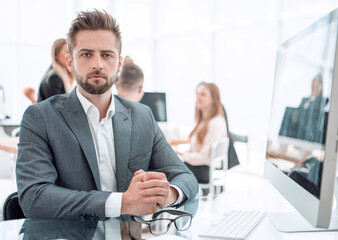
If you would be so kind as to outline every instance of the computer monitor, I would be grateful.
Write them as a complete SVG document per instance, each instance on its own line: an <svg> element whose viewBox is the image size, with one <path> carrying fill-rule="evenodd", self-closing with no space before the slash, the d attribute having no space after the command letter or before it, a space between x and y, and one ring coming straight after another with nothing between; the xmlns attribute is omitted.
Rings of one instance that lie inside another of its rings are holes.
<svg viewBox="0 0 338 240"><path fill-rule="evenodd" d="M167 122L166 100L166 94L163 92L145 92L140 102L141 103L146 105L149 106L153 114L156 121L159 122Z"/></svg>
<svg viewBox="0 0 338 240"><path fill-rule="evenodd" d="M338 50L337 46L338 18L338 8L280 45L277 56L270 122L268 137L264 175L281 194L293 205L298 212L294 215L300 218L286 217L283 228L276 226L284 231L316 231L311 226L319 228L329 228L334 229L338 227L338 220L330 222L334 199L338 142ZM283 215L279 213L275 219L273 213L270 217L275 225L279 225L278 220L283 220ZM305 220L305 226L295 226Z"/></svg>

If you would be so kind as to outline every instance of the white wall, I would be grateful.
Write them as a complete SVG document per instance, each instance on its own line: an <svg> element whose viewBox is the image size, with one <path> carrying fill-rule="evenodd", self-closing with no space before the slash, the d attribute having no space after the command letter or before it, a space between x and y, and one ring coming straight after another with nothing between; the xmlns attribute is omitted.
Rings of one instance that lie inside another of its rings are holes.
<svg viewBox="0 0 338 240"><path fill-rule="evenodd" d="M253 159L264 159L263 152L267 131L273 82L275 56L278 44L338 6L335 0L258 0L254 1L250 0L225 1L219 0L114 0L96 1L64 0L18 0L10 1L0 0L0 29L1 33L0 44L0 85L4 86L6 98L5 111L14 118L20 119L29 102L21 92L26 87L33 87L37 91L41 79L50 63L50 50L52 42L56 39L65 36L72 20L75 16L77 11L95 8L104 9L116 17L121 27L123 39L123 56L130 55L145 72L145 91L167 91L168 116L170 125L192 125L194 113L194 88L201 81L213 81L220 87L223 102L228 112L231 128L235 131L249 134Z"/></svg>

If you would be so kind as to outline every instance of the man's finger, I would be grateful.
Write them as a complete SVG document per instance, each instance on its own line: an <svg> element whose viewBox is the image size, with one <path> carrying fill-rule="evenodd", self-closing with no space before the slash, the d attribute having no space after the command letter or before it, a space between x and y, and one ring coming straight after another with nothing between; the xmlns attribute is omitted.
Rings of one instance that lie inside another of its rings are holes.
<svg viewBox="0 0 338 240"><path fill-rule="evenodd" d="M151 196L153 197L148 197L143 199L143 203L157 204L158 206L165 207L164 204L165 206L166 199L164 197L160 196Z"/></svg>
<svg viewBox="0 0 338 240"><path fill-rule="evenodd" d="M139 175L137 174L145 173L145 171L141 169L139 169L139 170L134 172L134 176Z"/></svg>
<svg viewBox="0 0 338 240"><path fill-rule="evenodd" d="M143 175L147 173L143 172L144 173L141 172L137 173L135 172L133 177L132 180L134 182L143 182L144 176Z"/></svg>
<svg viewBox="0 0 338 240"><path fill-rule="evenodd" d="M166 180L160 180L154 179L156 180L150 180L143 182L138 186L142 189L144 189L158 187L165 188L169 188L170 186L169 182Z"/></svg>
<svg viewBox="0 0 338 240"><path fill-rule="evenodd" d="M148 189L140 191L140 194L144 196L168 196L169 194L169 189L159 188L151 188L149 189Z"/></svg>
<svg viewBox="0 0 338 240"><path fill-rule="evenodd" d="M144 176L143 181L147 181L153 179L166 179L166 175L164 173L158 172L146 172L143 176L143 178Z"/></svg>

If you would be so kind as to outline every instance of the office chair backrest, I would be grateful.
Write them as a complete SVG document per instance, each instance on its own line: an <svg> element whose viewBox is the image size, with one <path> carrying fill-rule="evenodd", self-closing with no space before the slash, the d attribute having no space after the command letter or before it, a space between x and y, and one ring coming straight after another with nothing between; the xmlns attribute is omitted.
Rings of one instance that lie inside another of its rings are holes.
<svg viewBox="0 0 338 240"><path fill-rule="evenodd" d="M213 197L223 191L222 190L222 189L225 185L225 172L228 168L228 156L229 140L228 136L217 141L212 144L211 155L211 160L209 170L209 183L208 185L202 187L207 187L209 188L209 192Z"/></svg>
<svg viewBox="0 0 338 240"><path fill-rule="evenodd" d="M2 206L2 219L3 221L10 220L25 218L25 217L21 208L19 204L18 197L18 193L16 192L14 192L7 197Z"/></svg>
<svg viewBox="0 0 338 240"><path fill-rule="evenodd" d="M229 126L228 122L227 113L225 109L224 105L222 106L223 110L224 117L226 121L226 128L229 135L233 142L242 142L247 143L248 141L248 136L246 135L242 135L236 134L232 132L229 130Z"/></svg>
<svg viewBox="0 0 338 240"><path fill-rule="evenodd" d="M12 137L19 137L20 131L20 127L16 127L18 128L13 129L11 133Z"/></svg>
<svg viewBox="0 0 338 240"><path fill-rule="evenodd" d="M239 164L239 159L235 148L234 145L235 142L239 142L248 144L248 135L242 135L233 133L229 128L228 120L226 111L223 104L223 110L224 116L226 123L226 127L228 135L230 140L229 144L228 157L228 168L231 168ZM248 160L249 153L247 150L247 158Z"/></svg>
<svg viewBox="0 0 338 240"><path fill-rule="evenodd" d="M226 170L228 167L228 160L227 156L229 144L229 140L228 136L217 141L212 144L211 155L211 164L215 164L223 162L222 164L222 168ZM214 166L217 167L219 166Z"/></svg>

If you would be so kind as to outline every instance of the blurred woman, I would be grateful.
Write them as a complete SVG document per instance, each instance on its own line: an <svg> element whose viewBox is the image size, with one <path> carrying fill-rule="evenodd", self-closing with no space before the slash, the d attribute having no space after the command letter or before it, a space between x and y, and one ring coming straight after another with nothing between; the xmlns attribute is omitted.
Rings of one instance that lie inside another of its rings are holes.
<svg viewBox="0 0 338 240"><path fill-rule="evenodd" d="M220 92L217 86L213 83L202 82L197 85L196 90L195 120L196 124L189 137L190 147L189 151L185 152L181 156L188 167L194 174L199 183L209 183L209 171L212 143L223 138L227 135L226 130L226 125L220 97Z"/></svg>
<svg viewBox="0 0 338 240"><path fill-rule="evenodd" d="M61 94L70 92L73 88L73 84L74 80L73 73L69 72L66 66L66 61L65 57L68 52L67 47L66 39L61 38L57 40L53 43L51 55L52 55L52 63L43 78L40 84L38 95L38 103L48 98L57 94Z"/></svg>

